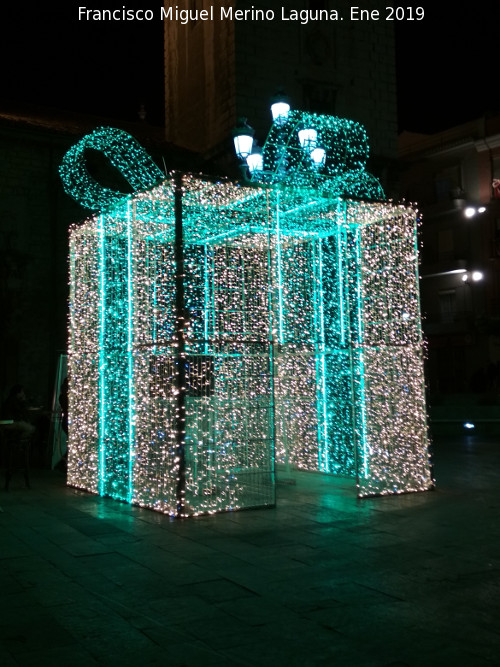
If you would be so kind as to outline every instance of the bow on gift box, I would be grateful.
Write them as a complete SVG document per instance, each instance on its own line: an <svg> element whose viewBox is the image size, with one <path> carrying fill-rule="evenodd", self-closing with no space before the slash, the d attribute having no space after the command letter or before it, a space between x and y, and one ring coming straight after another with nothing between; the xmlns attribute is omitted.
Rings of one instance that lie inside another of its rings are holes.
<svg viewBox="0 0 500 667"><path fill-rule="evenodd" d="M134 192L151 188L160 183L164 179L164 175L141 145L128 133L119 129L108 127L101 127L86 135L67 152L64 157L59 169L65 192L83 206L92 210L99 210L106 209L127 198L128 194L101 185L88 171L86 151L92 149L103 153L131 186Z"/></svg>
<svg viewBox="0 0 500 667"><path fill-rule="evenodd" d="M368 139L364 127L358 123L347 119L294 110L273 123L263 148L259 153L258 165L251 170L250 182L269 186L280 183L295 186L306 185L328 190L328 195L367 200L385 200L384 191L376 178L366 171L366 163L369 152ZM87 167L87 150L92 149L103 153L130 185L133 192L150 189L165 179L164 175L141 145L128 132L110 127L101 127L84 137L67 152L60 167L60 173L66 193L83 206L92 210L108 209L128 197L126 193L101 185L90 173ZM241 157L249 164L254 156L251 152Z"/></svg>

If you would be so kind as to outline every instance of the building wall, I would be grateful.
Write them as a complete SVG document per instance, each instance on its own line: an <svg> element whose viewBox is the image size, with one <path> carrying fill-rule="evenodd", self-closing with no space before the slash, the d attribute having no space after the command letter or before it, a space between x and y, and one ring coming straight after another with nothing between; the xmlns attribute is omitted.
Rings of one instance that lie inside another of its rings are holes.
<svg viewBox="0 0 500 667"><path fill-rule="evenodd" d="M67 228L70 221L81 217L81 213L62 192L57 171L57 167L68 143L49 132L40 133L1 124L0 129L0 214L1 218L0 251L2 269L0 273L0 306L2 313L2 325L0 329L0 383L1 397L4 398L11 385L19 382L25 385L27 395L35 404L44 405L49 401L54 380L58 353L66 349L67 271Z"/></svg>
<svg viewBox="0 0 500 667"><path fill-rule="evenodd" d="M304 26L299 21L281 21L281 6L261 0L222 3L241 9L275 9L275 21L201 21L183 26L177 21L165 21L166 65L166 139L205 154L215 154L231 149L231 132L239 116L248 117L260 144L264 143L270 124L270 98L281 88L291 97L292 107L351 118L364 124L368 132L373 155L382 160L395 157L397 148L396 92L393 24L388 21L311 21ZM331 1L292 0L286 3L286 10L325 8L338 10L347 18L351 4L347 0ZM203 8L219 4L206 0L178 5Z"/></svg>
<svg viewBox="0 0 500 667"><path fill-rule="evenodd" d="M435 135L403 135L400 140L402 196L417 203L422 215L421 234L421 294L425 333L428 341L428 381L433 394L449 394L458 392L483 394L484 400L496 401L500 386L500 195L493 187L496 165L500 165L500 117L479 119ZM467 206L485 207L485 211L469 218L464 214ZM472 279L472 271L480 271L484 278L478 282Z"/></svg>

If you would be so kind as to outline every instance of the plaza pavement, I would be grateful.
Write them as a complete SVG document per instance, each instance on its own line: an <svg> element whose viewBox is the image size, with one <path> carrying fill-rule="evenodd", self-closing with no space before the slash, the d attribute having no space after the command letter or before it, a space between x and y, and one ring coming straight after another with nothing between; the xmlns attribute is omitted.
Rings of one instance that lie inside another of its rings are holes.
<svg viewBox="0 0 500 667"><path fill-rule="evenodd" d="M357 500L353 484L318 475L301 474L295 485L278 484L278 507L176 521L159 514L67 488L63 473L40 469L32 471L32 489L25 489L22 473L15 474L9 492L0 491L0 666L136 667L309 666L372 667L500 665L500 442L492 438L458 436L433 442L437 490L420 494Z"/></svg>

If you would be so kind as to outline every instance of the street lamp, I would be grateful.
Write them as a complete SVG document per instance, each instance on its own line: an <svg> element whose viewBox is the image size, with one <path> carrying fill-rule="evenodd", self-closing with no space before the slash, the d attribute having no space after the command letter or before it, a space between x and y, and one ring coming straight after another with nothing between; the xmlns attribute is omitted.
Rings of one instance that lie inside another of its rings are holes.
<svg viewBox="0 0 500 667"><path fill-rule="evenodd" d="M313 166L317 169L319 169L325 165L326 157L326 150L320 147L316 147L311 153L311 158L313 162Z"/></svg>
<svg viewBox="0 0 500 667"><path fill-rule="evenodd" d="M312 152L316 148L317 144L317 131L312 128L305 128L298 131L299 142L302 148L307 152Z"/></svg>
<svg viewBox="0 0 500 667"><path fill-rule="evenodd" d="M253 139L255 132L247 123L247 118L240 118L238 125L233 131L234 145L237 157L242 160L246 160L252 153Z"/></svg>
<svg viewBox="0 0 500 667"><path fill-rule="evenodd" d="M266 150L267 144L263 149L257 146L254 137L255 132L248 124L246 118L240 118L237 126L233 131L234 145L236 154L240 161L245 180L250 174L250 180L285 178L290 168L290 156L296 150L301 150L309 155L311 160L309 169L311 173L319 172L326 164L326 149L318 144L318 131L303 120L298 123L296 119L290 127L288 127L291 115L289 100L281 93L273 97L271 107L276 144L270 161L274 161L274 167L270 164L264 165L264 154L268 155L265 162L269 162L269 156ZM298 144L293 142L289 143L289 138L293 135L298 138ZM302 168L307 169L306 163L302 163Z"/></svg>
<svg viewBox="0 0 500 667"><path fill-rule="evenodd" d="M364 127L357 122L338 117L291 109L287 99L280 95L272 99L271 110L273 122L261 149L256 147L253 130L248 124L246 118L239 119L237 128L233 130L234 146L244 182L267 187L280 183L307 184L337 192L339 196L373 200L385 200L385 195L379 181L366 170L366 160L368 156L368 139Z"/></svg>
<svg viewBox="0 0 500 667"><path fill-rule="evenodd" d="M273 121L279 125L284 125L287 121L289 116L290 108L289 100L284 94L280 92L272 98L271 110Z"/></svg>
<svg viewBox="0 0 500 667"><path fill-rule="evenodd" d="M469 282L469 278L470 279L474 282L478 282L484 279L484 273L478 270L475 270L471 272L467 272L462 275L462 281L465 282Z"/></svg>
<svg viewBox="0 0 500 667"><path fill-rule="evenodd" d="M263 168L263 160L262 149L258 146L254 146L251 154L246 158L246 162L251 175L252 175L256 172L262 172Z"/></svg>
<svg viewBox="0 0 500 667"><path fill-rule="evenodd" d="M466 218L470 218L474 217L478 214L483 214L486 210L486 206L481 206L469 205L465 207L463 211Z"/></svg>

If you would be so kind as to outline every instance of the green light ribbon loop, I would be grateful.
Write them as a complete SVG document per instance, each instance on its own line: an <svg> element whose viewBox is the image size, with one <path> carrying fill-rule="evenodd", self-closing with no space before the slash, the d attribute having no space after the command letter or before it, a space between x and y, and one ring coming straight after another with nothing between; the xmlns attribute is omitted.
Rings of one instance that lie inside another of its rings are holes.
<svg viewBox="0 0 500 667"><path fill-rule="evenodd" d="M164 175L141 145L128 133L120 129L108 127L101 127L85 136L66 153L60 166L59 170L65 192L83 206L92 210L100 210L108 208L127 198L128 194L103 186L93 178L87 169L85 151L91 149L101 151L132 187L133 192L153 187L164 179Z"/></svg>
<svg viewBox="0 0 500 667"><path fill-rule="evenodd" d="M385 200L384 190L377 179L365 169L369 154L368 136L364 127L358 122L334 116L317 114L298 110L291 110L285 122L275 121L271 128L263 148L264 170L271 174L270 182L308 183L318 185L324 183L333 196L349 197L370 200ZM316 129L317 136L315 144L325 150L325 165L319 170L315 170L312 166L310 153L299 145L298 131L305 128ZM258 176L254 179L258 182Z"/></svg>

